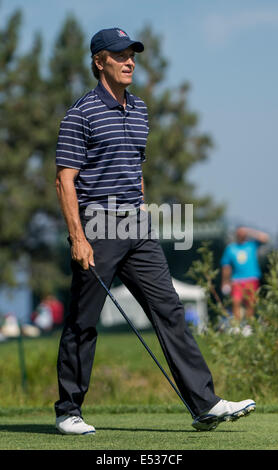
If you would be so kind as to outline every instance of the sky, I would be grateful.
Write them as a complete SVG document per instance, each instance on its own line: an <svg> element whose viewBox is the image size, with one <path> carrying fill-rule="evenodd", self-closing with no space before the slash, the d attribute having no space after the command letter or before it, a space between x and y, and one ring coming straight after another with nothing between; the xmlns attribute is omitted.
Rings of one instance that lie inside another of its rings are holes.
<svg viewBox="0 0 278 470"><path fill-rule="evenodd" d="M227 219L231 224L240 223L264 230L276 236L278 229L278 223L276 211L277 189L276 179L278 172L277 149L278 99L277 91L278 75L277 49L278 39L278 4L276 0L235 0L231 2L227 0L142 0L138 1L128 0L78 0L0 0L0 26L4 24L11 13L17 8L22 9L23 17L20 40L22 52L31 46L36 31L42 33L45 55L49 54L63 22L70 12L75 15L88 39L88 55L91 36L101 28L118 26L125 30L133 37L147 22L162 39L162 50L169 63L165 86L175 87L185 80L191 84L189 99L190 108L199 114L199 130L210 134L214 142L214 147L210 152L208 161L197 165L191 170L190 178L197 186L199 195L211 194L216 203L225 203L227 207Z"/></svg>

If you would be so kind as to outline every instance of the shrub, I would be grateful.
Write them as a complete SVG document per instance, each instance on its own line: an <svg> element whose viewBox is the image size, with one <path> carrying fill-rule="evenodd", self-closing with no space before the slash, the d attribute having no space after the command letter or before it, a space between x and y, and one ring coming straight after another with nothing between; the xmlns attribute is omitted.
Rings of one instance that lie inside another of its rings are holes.
<svg viewBox="0 0 278 470"><path fill-rule="evenodd" d="M212 356L213 365L218 370L215 386L217 395L226 395L227 399L236 400L251 397L264 403L277 401L278 373L278 251L273 251L268 255L267 266L267 271L258 294L254 317L247 320L252 333L248 336L244 336L239 329L222 329L218 326L223 324L223 318L228 317L226 300L223 301L217 293L215 287L215 280L219 272L214 266L213 255L207 242L199 249L200 259L194 262L188 274L205 289L210 312L213 319L210 323L205 335L205 341Z"/></svg>

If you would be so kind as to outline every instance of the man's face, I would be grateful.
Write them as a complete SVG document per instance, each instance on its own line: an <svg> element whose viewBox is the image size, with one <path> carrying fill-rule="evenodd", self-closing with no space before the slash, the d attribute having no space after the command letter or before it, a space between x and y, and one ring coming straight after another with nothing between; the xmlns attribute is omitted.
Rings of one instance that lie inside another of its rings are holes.
<svg viewBox="0 0 278 470"><path fill-rule="evenodd" d="M135 66L135 62L134 58L135 54L133 50L130 47L120 52L107 52L107 56L101 63L103 73L107 81L111 82L119 86L126 87L132 83L132 78Z"/></svg>
<svg viewBox="0 0 278 470"><path fill-rule="evenodd" d="M238 243L242 243L246 241L247 237L247 232L245 228L243 227L239 227L236 231L236 238Z"/></svg>

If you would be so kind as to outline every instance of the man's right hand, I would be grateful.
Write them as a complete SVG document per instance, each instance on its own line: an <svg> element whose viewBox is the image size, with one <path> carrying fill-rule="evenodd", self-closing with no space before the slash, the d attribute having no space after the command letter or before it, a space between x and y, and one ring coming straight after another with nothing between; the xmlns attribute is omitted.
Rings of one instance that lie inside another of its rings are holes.
<svg viewBox="0 0 278 470"><path fill-rule="evenodd" d="M88 270L90 265L95 267L94 258L94 254L93 249L90 244L86 239L82 240L76 240L72 241L71 252L72 259L76 261L81 265L83 269Z"/></svg>

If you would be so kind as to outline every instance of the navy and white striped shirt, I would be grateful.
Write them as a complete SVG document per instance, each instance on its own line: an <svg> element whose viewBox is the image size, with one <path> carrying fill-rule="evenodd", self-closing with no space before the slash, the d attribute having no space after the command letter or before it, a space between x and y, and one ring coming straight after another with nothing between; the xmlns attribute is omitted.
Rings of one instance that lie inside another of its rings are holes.
<svg viewBox="0 0 278 470"><path fill-rule="evenodd" d="M56 162L57 166L72 168L79 170L78 176L75 180L75 185L79 206L82 211L88 204L96 203L107 209L108 198L116 197L116 209L123 204L131 204L137 208L142 204L143 198L141 182L142 182L142 163L145 159L145 149L149 129L146 105L142 100L126 91L126 108L120 105L105 88L100 81L96 88L85 95L70 108L61 122L56 152Z"/></svg>

